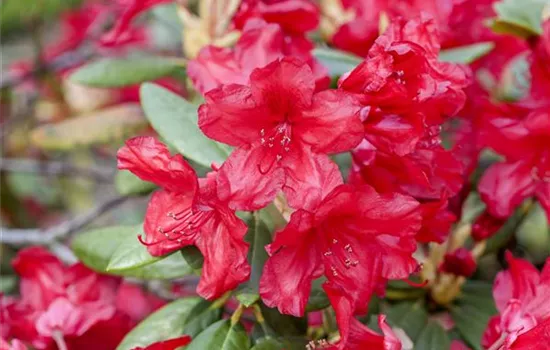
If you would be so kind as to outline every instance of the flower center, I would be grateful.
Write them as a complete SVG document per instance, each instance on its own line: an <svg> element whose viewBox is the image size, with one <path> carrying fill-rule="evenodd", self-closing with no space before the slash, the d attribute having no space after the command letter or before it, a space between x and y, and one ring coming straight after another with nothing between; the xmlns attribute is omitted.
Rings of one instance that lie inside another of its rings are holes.
<svg viewBox="0 0 550 350"><path fill-rule="evenodd" d="M284 122L271 129L260 129L260 143L263 148L264 146L264 155L258 165L260 173L267 174L277 163L281 161L290 150L292 139L291 124Z"/></svg>
<svg viewBox="0 0 550 350"><path fill-rule="evenodd" d="M157 227L157 231L163 235L169 240L181 243L184 238L189 238L195 234L199 228L205 224L214 214L214 210L207 208L204 210L200 208L195 210L188 208L177 213L169 212L165 215L173 220L173 221ZM152 245L145 242L140 238L141 242L146 245Z"/></svg>
<svg viewBox="0 0 550 350"><path fill-rule="evenodd" d="M340 271L354 267L360 264L353 249L351 244L342 242L335 238L330 241L329 249L323 253L324 258L331 261L330 269L333 276L338 276ZM342 265L345 269L340 269ZM331 263L336 263L336 266Z"/></svg>

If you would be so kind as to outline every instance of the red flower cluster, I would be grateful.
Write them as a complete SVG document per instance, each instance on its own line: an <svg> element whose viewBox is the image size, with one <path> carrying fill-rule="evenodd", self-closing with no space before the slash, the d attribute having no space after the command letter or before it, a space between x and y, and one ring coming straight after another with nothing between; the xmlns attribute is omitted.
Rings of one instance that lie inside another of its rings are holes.
<svg viewBox="0 0 550 350"><path fill-rule="evenodd" d="M547 300L550 296L550 259L541 273L526 260L515 258L508 251L506 256L509 266L508 270L499 272L493 285L493 294L499 314L491 319L483 337L482 344L486 349L505 350L546 349L550 341L550 304Z"/></svg>
<svg viewBox="0 0 550 350"><path fill-rule="evenodd" d="M42 248L30 247L20 251L13 263L13 268L21 278L21 298L2 297L2 337L15 338L31 345L37 349L56 349L55 341L62 337L68 349L96 349L98 338L106 348L115 348L126 333L145 316L164 303L160 299L145 294L136 286L121 282L118 278L100 275L92 271L80 263L67 267L59 259ZM17 341L12 341L12 349L25 348Z"/></svg>

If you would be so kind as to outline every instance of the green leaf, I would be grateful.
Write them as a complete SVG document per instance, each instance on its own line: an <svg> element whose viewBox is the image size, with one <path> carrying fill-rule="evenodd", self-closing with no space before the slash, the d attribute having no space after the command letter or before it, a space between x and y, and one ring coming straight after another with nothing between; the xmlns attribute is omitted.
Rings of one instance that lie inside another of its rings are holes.
<svg viewBox="0 0 550 350"><path fill-rule="evenodd" d="M267 338L260 338L256 343L251 349L252 350L281 350L285 349L284 344L280 343L280 342L273 338L265 337Z"/></svg>
<svg viewBox="0 0 550 350"><path fill-rule="evenodd" d="M138 57L116 58L103 58L85 65L81 67L71 74L70 79L77 83L93 87L104 88L114 88L132 85L161 78L172 74L179 70L183 70L183 65L181 60L173 58L146 56Z"/></svg>
<svg viewBox="0 0 550 350"><path fill-rule="evenodd" d="M542 34L542 15L544 7L549 4L548 0L503 0L494 4L494 9L496 13L496 17L493 21L492 28L495 32L505 34L510 34L525 38Z"/></svg>
<svg viewBox="0 0 550 350"><path fill-rule="evenodd" d="M211 325L197 336L193 340L187 347L186 350L202 350L206 349L227 350L241 350L250 348L250 341L244 327L239 323L232 326L230 320L221 320Z"/></svg>
<svg viewBox="0 0 550 350"><path fill-rule="evenodd" d="M195 337L212 324L219 320L222 315L222 309L219 307L214 307L214 304L205 300L201 300L189 313L185 327L185 334Z"/></svg>
<svg viewBox="0 0 550 350"><path fill-rule="evenodd" d="M473 349L478 350L483 349L480 345L482 336L490 317L496 314L497 312L492 295L492 286L490 283L478 281L468 281L463 287L461 294L451 309L451 314L456 328L461 336Z"/></svg>
<svg viewBox="0 0 550 350"><path fill-rule="evenodd" d="M520 225L516 233L516 238L519 245L524 248L534 263L543 263L548 255L550 255L550 226L544 210L539 203L535 203L525 218Z"/></svg>
<svg viewBox="0 0 550 350"><path fill-rule="evenodd" d="M417 339L428 320L428 315L422 303L418 302L414 303L410 302L403 302L391 307L386 313L388 323L393 327L398 327L404 330L413 342Z"/></svg>
<svg viewBox="0 0 550 350"><path fill-rule="evenodd" d="M1 276L0 277L0 293L5 294L9 294L15 290L17 286L17 282L18 282L17 276L11 275L3 275Z"/></svg>
<svg viewBox="0 0 550 350"><path fill-rule="evenodd" d="M83 114L63 121L58 123L41 126L31 131L31 140L34 145L42 149L66 151L71 150L77 147L86 147L103 144L111 144L119 142L147 128L148 124L139 105L135 103L127 103Z"/></svg>
<svg viewBox="0 0 550 350"><path fill-rule="evenodd" d="M223 163L229 154L228 148L209 139L199 130L197 123L197 106L191 104L187 101L175 94L154 84L146 83L141 86L140 93L142 105L146 115L153 127L159 134L163 138L179 152L186 157L206 167L210 167L212 162Z"/></svg>
<svg viewBox="0 0 550 350"><path fill-rule="evenodd" d="M140 323L131 331L125 337L115 350L131 350L137 347L144 347L152 343L163 340L179 337L186 333L186 324L192 319L191 311L202 301L199 297L183 298L168 304L159 310L153 313Z"/></svg>
<svg viewBox="0 0 550 350"><path fill-rule="evenodd" d="M495 46L493 42L481 42L475 44L464 46L454 48L441 51L439 55L439 60L446 62L469 64L484 56L490 52Z"/></svg>
<svg viewBox="0 0 550 350"><path fill-rule="evenodd" d="M189 266L194 270L196 271L200 271L203 265L204 261L204 259L199 249L194 246L189 246L182 248L180 251L181 255Z"/></svg>
<svg viewBox="0 0 550 350"><path fill-rule="evenodd" d="M531 86L531 77L529 57L527 53L522 53L510 59L503 69L500 80L497 85L495 91L497 98L506 101L512 102L520 100L528 94Z"/></svg>
<svg viewBox="0 0 550 350"><path fill-rule="evenodd" d="M269 308L262 303L260 303L261 312L265 319L266 323L276 334L281 336L285 338L290 338L293 336L297 336L302 337L306 332L308 326L306 318L299 318L287 315L280 314L276 308Z"/></svg>
<svg viewBox="0 0 550 350"><path fill-rule="evenodd" d="M323 309L329 306L330 302L327 296L322 287L322 285L326 280L326 278L320 278L313 281L307 306L306 307L306 311L314 311Z"/></svg>
<svg viewBox="0 0 550 350"><path fill-rule="evenodd" d="M329 71L329 75L334 77L335 76L340 76L352 70L359 64L363 61L361 58L351 54L341 51L333 49L327 48L316 48L313 50L313 54Z"/></svg>
<svg viewBox="0 0 550 350"><path fill-rule="evenodd" d="M265 246L271 243L271 234L266 224L259 217L259 215L256 215L252 218L245 240L250 244L249 249L248 258L251 268L251 272L249 280L244 285L242 289L237 293L236 297L244 306L248 307L255 303L259 298L259 284L264 265L268 258L268 255Z"/></svg>
<svg viewBox="0 0 550 350"><path fill-rule="evenodd" d="M193 270L179 254L172 254L164 258L154 258L149 255L145 255L146 250L137 239L137 233L141 230L140 226L114 226L104 228L96 229L77 235L72 243L72 247L75 254L85 265L96 271L116 275L145 279L169 279L176 278L191 274ZM125 269L107 270L116 252L123 251L128 252L129 248L135 251L140 251L147 260L144 264L143 258L139 264L131 265L137 261L134 257L128 255L129 261L124 263Z"/></svg>
<svg viewBox="0 0 550 350"><path fill-rule="evenodd" d="M155 184L142 180L131 172L127 170L119 170L115 176L115 187L120 194L125 195L131 195L146 194L150 192L156 188Z"/></svg>
<svg viewBox="0 0 550 350"><path fill-rule="evenodd" d="M448 336L445 330L435 321L429 321L420 334L415 344L415 349L422 350L445 350L450 348L451 341Z"/></svg>

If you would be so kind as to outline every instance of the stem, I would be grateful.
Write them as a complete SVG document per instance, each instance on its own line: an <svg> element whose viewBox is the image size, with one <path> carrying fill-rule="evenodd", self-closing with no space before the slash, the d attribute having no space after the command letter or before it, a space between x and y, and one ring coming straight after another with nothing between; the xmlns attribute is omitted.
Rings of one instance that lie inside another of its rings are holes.
<svg viewBox="0 0 550 350"><path fill-rule="evenodd" d="M231 323L231 327L232 326L236 325L239 321L241 317L244 310L244 306L241 304L240 303L238 307L232 315L230 319Z"/></svg>
<svg viewBox="0 0 550 350"><path fill-rule="evenodd" d="M216 300L211 304L210 309L216 309L222 307L227 301L230 297L231 295L231 291L230 291L226 293L218 299Z"/></svg>
<svg viewBox="0 0 550 350"><path fill-rule="evenodd" d="M491 346L488 350L499 350L500 348L505 342L507 335L506 333L502 333L499 339L494 343Z"/></svg>
<svg viewBox="0 0 550 350"><path fill-rule="evenodd" d="M264 209L270 217L273 223L274 227L274 231L276 231L285 227L287 223L282 214L275 205L275 204L271 203L267 206Z"/></svg>
<svg viewBox="0 0 550 350"><path fill-rule="evenodd" d="M58 348L58 350L68 350L67 346L64 339L63 334L58 330L57 330L53 332L52 337L56 344Z"/></svg>
<svg viewBox="0 0 550 350"><path fill-rule="evenodd" d="M267 337L269 337L270 330L268 328L260 308L258 304L254 304L253 307L253 312L256 319L256 320L260 325L266 336Z"/></svg>

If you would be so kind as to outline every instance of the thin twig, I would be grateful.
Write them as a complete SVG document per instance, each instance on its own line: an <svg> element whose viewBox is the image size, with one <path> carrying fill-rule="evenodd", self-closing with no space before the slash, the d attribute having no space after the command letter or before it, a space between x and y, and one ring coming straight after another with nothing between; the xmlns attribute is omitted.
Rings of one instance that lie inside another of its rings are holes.
<svg viewBox="0 0 550 350"><path fill-rule="evenodd" d="M47 245L59 239L65 238L78 231L100 216L104 213L124 202L129 197L125 196L118 196L104 202L86 213L46 230L34 229L18 229L0 228L0 242L18 246L32 244Z"/></svg>
<svg viewBox="0 0 550 350"><path fill-rule="evenodd" d="M0 158L0 171L34 173L49 175L62 175L83 177L88 178L92 178L98 181L105 182L111 182L114 174L110 169L99 167L84 168L76 166L72 163L59 161L39 161L31 159Z"/></svg>

